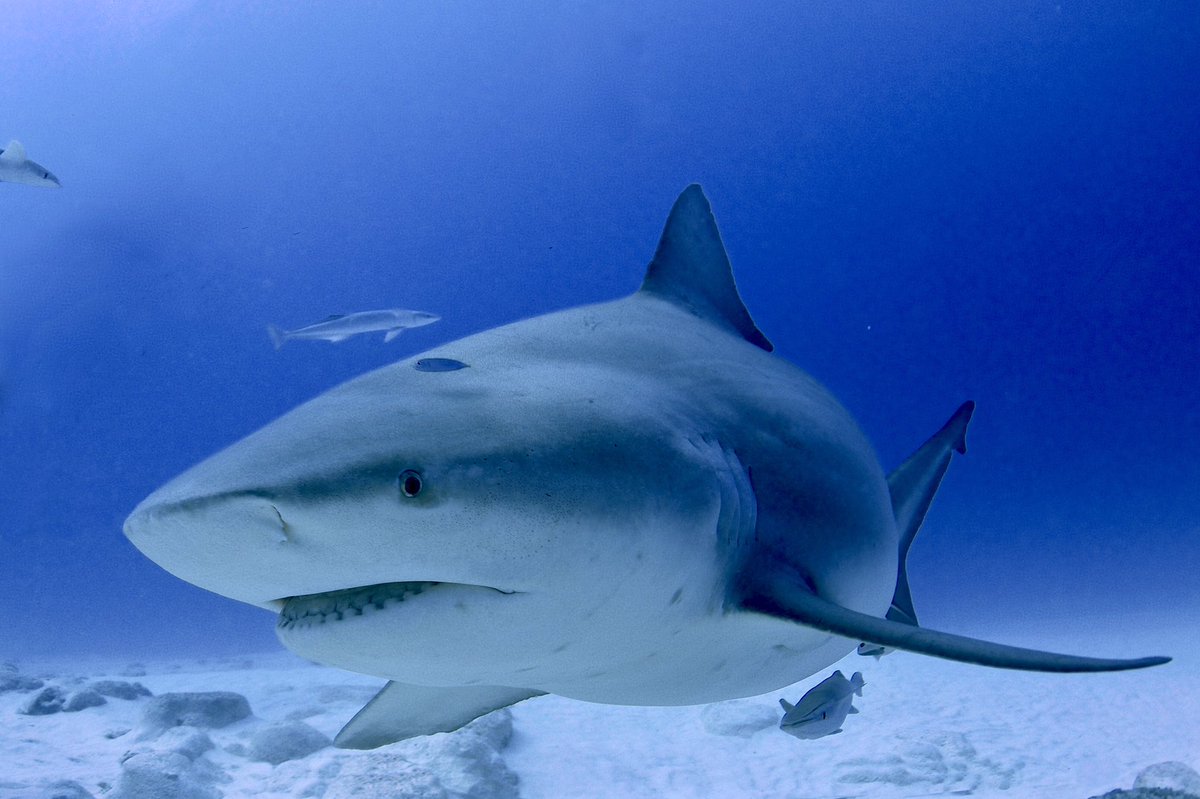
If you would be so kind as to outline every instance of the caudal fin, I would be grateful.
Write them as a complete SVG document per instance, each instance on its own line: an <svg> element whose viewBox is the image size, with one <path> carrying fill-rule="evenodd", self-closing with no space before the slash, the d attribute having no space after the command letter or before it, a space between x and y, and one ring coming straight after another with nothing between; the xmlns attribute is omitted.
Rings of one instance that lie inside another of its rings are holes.
<svg viewBox="0 0 1200 799"><path fill-rule="evenodd" d="M860 697L862 696L862 690L865 685L865 682L861 673L856 671L851 678L849 682L850 682L853 692Z"/></svg>

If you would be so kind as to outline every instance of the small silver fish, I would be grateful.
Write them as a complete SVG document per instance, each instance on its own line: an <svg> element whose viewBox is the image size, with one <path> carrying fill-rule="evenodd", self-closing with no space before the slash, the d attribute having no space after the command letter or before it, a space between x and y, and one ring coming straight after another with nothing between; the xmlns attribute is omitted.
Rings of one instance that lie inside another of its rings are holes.
<svg viewBox="0 0 1200 799"><path fill-rule="evenodd" d="M321 340L337 343L359 334L386 330L384 341L388 343L405 330L430 324L440 319L439 315L418 311L398 309L359 312L343 315L332 315L323 321L293 330L284 330L273 325L268 326L268 332L277 350L290 340Z"/></svg>
<svg viewBox="0 0 1200 799"><path fill-rule="evenodd" d="M9 182L48 188L58 188L62 185L55 176L39 164L28 159L24 148L18 141L14 140L0 150L0 182Z"/></svg>
<svg viewBox="0 0 1200 799"><path fill-rule="evenodd" d="M810 690L794 706L783 699L778 700L785 713L780 723L780 728L795 737L803 739L814 739L842 732L841 727L847 715L859 713L852 705L853 695L861 696L865 684L861 672L855 672L850 680L846 679L841 671L837 671Z"/></svg>

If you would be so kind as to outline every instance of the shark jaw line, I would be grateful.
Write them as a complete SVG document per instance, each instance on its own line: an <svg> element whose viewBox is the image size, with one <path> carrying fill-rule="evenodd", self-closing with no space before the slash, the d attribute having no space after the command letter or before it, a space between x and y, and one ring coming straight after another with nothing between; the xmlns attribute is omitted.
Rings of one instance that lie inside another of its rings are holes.
<svg viewBox="0 0 1200 799"><path fill-rule="evenodd" d="M385 583L319 593L289 597L271 602L279 609L278 630L301 629L384 612L421 594L434 591L463 588L488 590L500 595L514 595L522 592L504 590L487 586L460 583L428 581L410 581Z"/></svg>

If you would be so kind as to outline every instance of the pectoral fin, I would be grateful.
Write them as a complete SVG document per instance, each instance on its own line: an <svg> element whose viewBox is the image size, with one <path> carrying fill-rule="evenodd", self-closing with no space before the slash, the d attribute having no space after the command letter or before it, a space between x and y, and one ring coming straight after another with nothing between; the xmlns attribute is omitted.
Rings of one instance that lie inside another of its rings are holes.
<svg viewBox="0 0 1200 799"><path fill-rule="evenodd" d="M952 660L1000 668L1044 672L1093 672L1138 669L1167 663L1171 658L1107 659L1075 656L1020 648L922 628L854 611L817 596L801 577L784 565L759 569L754 578L743 583L739 604L743 609L771 615L851 639Z"/></svg>
<svg viewBox="0 0 1200 799"><path fill-rule="evenodd" d="M542 694L528 689L496 686L444 687L417 686L391 681L337 734L334 742L336 747L351 749L371 749L408 738L442 732L451 732L490 712Z"/></svg>

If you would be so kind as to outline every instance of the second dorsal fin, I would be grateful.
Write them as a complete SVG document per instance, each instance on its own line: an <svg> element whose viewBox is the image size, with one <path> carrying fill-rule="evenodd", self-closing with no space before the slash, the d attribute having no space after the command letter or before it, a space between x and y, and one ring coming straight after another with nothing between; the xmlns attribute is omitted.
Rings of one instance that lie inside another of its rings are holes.
<svg viewBox="0 0 1200 799"><path fill-rule="evenodd" d="M974 401L967 401L960 406L944 426L887 478L895 517L900 536L897 584L888 618L914 625L918 624L908 582L906 565L910 548L947 470L953 453L966 454L966 431L975 407Z"/></svg>
<svg viewBox="0 0 1200 799"><path fill-rule="evenodd" d="M768 352L773 351L773 346L755 325L744 305L737 290L730 263L708 201L699 185L694 183L686 188L675 202L665 226L654 258L648 268L641 290L667 300L716 325L727 329Z"/></svg>

